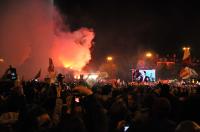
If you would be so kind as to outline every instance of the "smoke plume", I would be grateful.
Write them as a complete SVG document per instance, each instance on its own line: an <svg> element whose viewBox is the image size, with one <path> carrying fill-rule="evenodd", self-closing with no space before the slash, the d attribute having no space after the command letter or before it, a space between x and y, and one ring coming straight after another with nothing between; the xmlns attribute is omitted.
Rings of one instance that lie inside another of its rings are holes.
<svg viewBox="0 0 200 132"><path fill-rule="evenodd" d="M60 14L56 11L54 6L51 0L42 1L40 0L22 0L18 1L14 0L8 0L3 3L0 8L1 13L0 14L0 58L4 59L3 63L0 62L0 73L1 75L10 64L17 68L17 70L20 76L23 76L27 79L31 79L37 71L41 68L43 77L47 73L48 63L48 59L49 57L53 58L54 63L55 67L67 68L71 68L75 70L81 70L89 61L91 59L90 50L94 36L93 30L86 28L82 28L79 30L70 33L70 29L64 31L59 27L68 27L63 24ZM55 25L55 21L59 23Z"/></svg>

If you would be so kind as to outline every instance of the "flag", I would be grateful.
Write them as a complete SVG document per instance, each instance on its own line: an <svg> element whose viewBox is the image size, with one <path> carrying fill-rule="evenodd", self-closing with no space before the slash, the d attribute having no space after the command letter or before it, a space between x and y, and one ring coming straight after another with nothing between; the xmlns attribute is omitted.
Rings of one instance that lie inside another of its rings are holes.
<svg viewBox="0 0 200 132"><path fill-rule="evenodd" d="M49 65L48 70L50 79L50 83L54 83L56 79L56 73L54 69L54 66L52 58L49 58Z"/></svg>
<svg viewBox="0 0 200 132"><path fill-rule="evenodd" d="M184 48L183 62L183 64L187 65L191 64L191 58L190 49L188 48Z"/></svg>
<svg viewBox="0 0 200 132"><path fill-rule="evenodd" d="M197 72L193 69L189 67L188 66L192 63L191 60L190 48L187 48L185 47L183 48L184 52L182 63L184 67L181 71L180 73L180 77L183 79L188 79L192 77L197 77L198 76Z"/></svg>
<svg viewBox="0 0 200 132"><path fill-rule="evenodd" d="M197 72L193 69L188 67L185 67L185 68L181 70L180 75L181 78L183 79L187 79L191 77L197 77L198 76Z"/></svg>
<svg viewBox="0 0 200 132"><path fill-rule="evenodd" d="M49 64L48 71L49 73L54 72L54 66L52 58L49 58Z"/></svg>
<svg viewBox="0 0 200 132"><path fill-rule="evenodd" d="M41 68L35 76L34 79L38 79L41 75Z"/></svg>

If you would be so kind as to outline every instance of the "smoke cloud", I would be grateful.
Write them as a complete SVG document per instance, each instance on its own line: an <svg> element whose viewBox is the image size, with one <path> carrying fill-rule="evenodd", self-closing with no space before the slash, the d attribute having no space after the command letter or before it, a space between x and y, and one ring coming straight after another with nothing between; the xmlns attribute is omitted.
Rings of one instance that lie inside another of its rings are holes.
<svg viewBox="0 0 200 132"><path fill-rule="evenodd" d="M12 0L8 0L1 5L0 24L0 58L4 58L4 62L0 64L0 73L1 75L10 64L17 68L17 70L20 76L23 76L27 79L31 79L37 71L41 68L43 77L47 73L48 63L48 59L49 57L53 58L54 63L55 67L66 68L71 68L75 70L80 70L91 60L90 49L92 46L92 41L94 37L94 33L91 29L85 28L72 32L70 32L70 29L63 31L60 27L67 27L63 23L60 15L55 9L51 0L44 1L38 0L22 0L18 1Z"/></svg>
<svg viewBox="0 0 200 132"><path fill-rule="evenodd" d="M94 38L94 34L93 31L86 28L81 28L80 30L72 32L64 33L66 32L61 32L59 35L55 36L52 53L53 51L53 57L57 65L57 66L74 69L75 70L81 71L84 66L88 63L91 58L90 51L90 49L92 45L92 39Z"/></svg>

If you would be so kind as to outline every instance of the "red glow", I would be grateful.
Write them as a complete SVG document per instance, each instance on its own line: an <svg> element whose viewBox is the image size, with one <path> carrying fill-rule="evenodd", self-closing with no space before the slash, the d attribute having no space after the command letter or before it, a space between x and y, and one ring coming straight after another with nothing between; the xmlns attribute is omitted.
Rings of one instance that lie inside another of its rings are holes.
<svg viewBox="0 0 200 132"><path fill-rule="evenodd" d="M89 62L91 58L90 49L92 46L92 41L94 37L94 34L92 30L85 28L80 28L82 29L73 32L69 32L65 33L66 32L61 32L59 35L55 36L54 42L52 50L53 57L56 66L61 67L69 68L77 71L81 71L84 66Z"/></svg>
<svg viewBox="0 0 200 132"><path fill-rule="evenodd" d="M162 61L164 62L159 61L158 63L157 61L157 65L159 65L164 64L168 66L176 64L174 63L176 62L168 61Z"/></svg>
<svg viewBox="0 0 200 132"><path fill-rule="evenodd" d="M39 69L42 69L41 77L44 77L48 72L48 59L52 58L54 63L56 72L61 71L60 69L64 67L80 71L89 61L91 59L90 50L92 43L92 39L94 38L94 34L92 30L86 28L82 28L76 31L71 32L68 25L64 24L60 13L56 9L51 1L35 0L22 0L16 1L5 2L5 6L3 6L0 18L0 58L4 59L4 63L0 59L0 76L4 73L6 69L10 64L17 68L18 76L24 76L25 79L31 79Z"/></svg>

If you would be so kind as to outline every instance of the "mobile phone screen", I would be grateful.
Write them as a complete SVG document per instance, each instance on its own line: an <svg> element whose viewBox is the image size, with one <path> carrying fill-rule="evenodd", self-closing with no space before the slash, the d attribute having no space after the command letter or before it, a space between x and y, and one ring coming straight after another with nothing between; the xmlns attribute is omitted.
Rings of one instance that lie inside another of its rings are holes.
<svg viewBox="0 0 200 132"><path fill-rule="evenodd" d="M78 97L75 97L75 102L77 103L81 102L80 101Z"/></svg>
<svg viewBox="0 0 200 132"><path fill-rule="evenodd" d="M127 131L129 128L129 126L127 125L125 126L124 127L124 132L128 132Z"/></svg>

